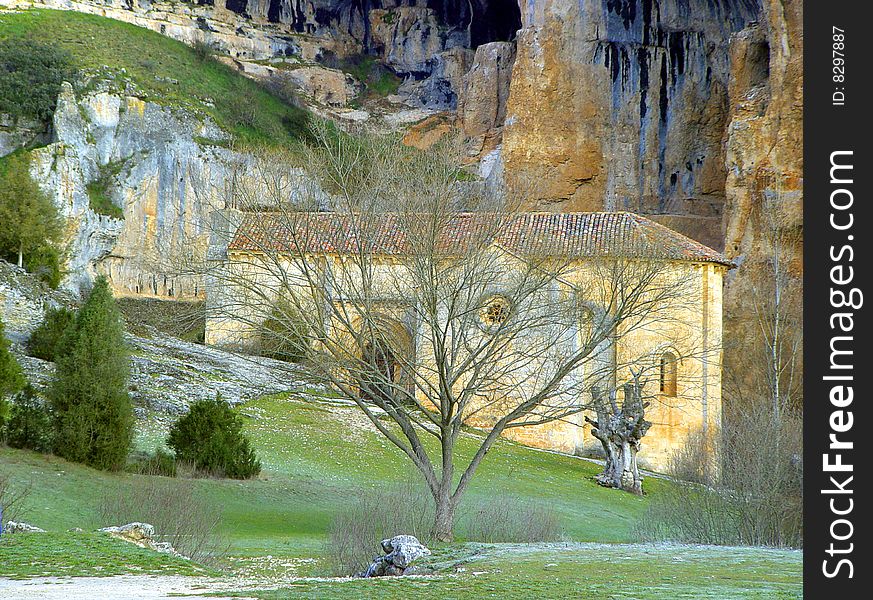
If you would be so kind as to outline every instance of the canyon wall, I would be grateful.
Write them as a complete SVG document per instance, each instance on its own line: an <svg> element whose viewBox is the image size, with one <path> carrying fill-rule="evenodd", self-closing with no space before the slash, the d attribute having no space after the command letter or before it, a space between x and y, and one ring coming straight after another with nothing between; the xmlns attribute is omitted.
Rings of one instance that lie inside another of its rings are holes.
<svg viewBox="0 0 873 600"><path fill-rule="evenodd" d="M501 155L507 171L542 183L532 205L544 210L626 210L659 216L660 221L717 248L721 247L721 219L725 196L725 154L722 140L729 118L730 36L758 18L760 8L755 0L606 0L594 2L569 2L561 0L526 0L522 7L524 26L519 33Z"/></svg>
<svg viewBox="0 0 873 600"><path fill-rule="evenodd" d="M483 177L530 186L529 208L541 210L628 210L642 213L726 253L741 266L729 274L725 299L727 338L746 338L753 327L752 311L743 301L770 283L767 275L776 242L783 252L790 291L796 297L802 271L802 3L798 0L202 0L187 2L134 0L0 0L0 7L44 6L100 14L140 25L189 43L207 42L237 64L260 68L281 61L295 61L296 69L336 68L346 58L368 53L403 80L398 93L405 104L428 108L431 118L411 128L409 140L423 146L459 127L468 140L469 157ZM40 150L37 171L78 225L72 264L73 281L99 270L111 273L120 291L168 296L199 294L196 282L168 279L143 266L135 267L133 256L182 239L201 245L205 213L223 200L204 201L193 196L194 180L209 179L217 190L226 174L224 149L196 144L197 132L212 125L131 99L91 96L76 100L94 120L80 123L62 102L54 143ZM118 168L112 200L125 211L124 223L87 212L86 186L105 168ZM15 131L4 125L1 140L8 150L43 133L37 128ZM155 118L174 136L164 139L149 129ZM743 353L726 349L727 364ZM353 102L354 89L340 101Z"/></svg>
<svg viewBox="0 0 873 600"><path fill-rule="evenodd" d="M727 176L725 190L725 253L740 265L728 277L725 296L725 337L730 343L725 350L725 371L737 381L727 383L738 389L736 396L748 396L760 381L760 344L753 345L761 336L760 314L780 315L784 330L782 343L786 373L794 372L784 392L793 403L802 397L803 154L803 56L802 1L765 0L760 23L734 37L731 49L732 73L730 95L731 121L725 135Z"/></svg>

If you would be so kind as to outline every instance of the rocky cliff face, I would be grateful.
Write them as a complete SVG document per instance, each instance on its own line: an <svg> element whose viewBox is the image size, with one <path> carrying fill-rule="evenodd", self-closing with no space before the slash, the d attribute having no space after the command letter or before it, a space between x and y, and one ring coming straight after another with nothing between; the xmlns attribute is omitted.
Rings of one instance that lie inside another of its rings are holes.
<svg viewBox="0 0 873 600"><path fill-rule="evenodd" d="M455 110L461 78L469 68L474 49L484 43L511 39L520 25L520 12L515 0L194 0L188 3L169 0L0 0L0 7L43 7L97 14L132 23L188 43L202 42L210 45L246 74L262 78L285 75L269 67L270 62L293 68L320 68L357 55L373 55L405 81L399 93L408 105L439 110ZM326 72L323 77L336 77L335 73Z"/></svg>
<svg viewBox="0 0 873 600"><path fill-rule="evenodd" d="M269 77L295 61L295 74L316 104L339 105L353 103L361 87L334 68L343 58L367 52L403 79L399 101L426 109L417 118L445 110L412 127L406 139L422 147L458 127L469 140L470 162L478 162L482 177L536 183L529 207L544 210L629 210L644 213L747 264L731 274L726 295L727 328L748 326L749 312L741 306L771 253L774 232L785 241L792 285L799 285L801 224L802 13L800 0L201 0L186 3L142 0L35 0L40 5L98 13L144 26L187 42L207 41L250 75ZM93 94L61 105L56 125L58 142L40 151L37 171L76 224L73 281L99 270L110 274L117 288L129 293L187 297L201 292L196 281L165 276L134 261L176 244L200 246L205 215L222 201L194 193L204 179L217 190L226 176L227 151L195 142L196 136L221 136L208 124L123 95ZM112 200L126 212L123 222L88 212L86 186L108 169L113 172ZM34 133L0 128L8 148ZM32 0L0 0L0 5L32 5Z"/></svg>
<svg viewBox="0 0 873 600"><path fill-rule="evenodd" d="M736 342L725 349L725 365L729 372L748 374L749 350L738 342L758 339L760 329L756 317L756 308L748 300L764 294L772 297L776 283L782 286L785 307L782 316L790 330L786 338L798 340L801 330L802 293L803 189L802 121L803 113L802 60L803 43L802 3L798 1L765 0L760 24L736 34L731 45L730 123L725 135L727 176L726 183L725 252L741 265L729 275L725 298L725 338ZM773 254L779 254L782 267L774 273ZM742 387L753 389L750 381L740 381Z"/></svg>
<svg viewBox="0 0 873 600"><path fill-rule="evenodd" d="M32 152L32 175L52 195L62 214L67 218L69 250L65 287L74 291L100 273L106 274L116 294L174 298L202 297L201 277L194 270L208 247L210 215L215 208L224 208L231 179L252 159L216 145L225 135L209 120L116 91L92 91L76 96L70 84L64 84L54 119L54 142ZM98 194L121 210L121 218L97 213L93 197Z"/></svg>
<svg viewBox="0 0 873 600"><path fill-rule="evenodd" d="M718 248L726 171L722 140L728 120L729 43L731 35L757 19L761 9L755 0L712 2L701 0L608 0L576 3L559 0L527 0L522 8L524 27L519 33L503 139L503 161L507 170L544 184L534 205L546 210L627 210L656 215L669 215L668 224Z"/></svg>

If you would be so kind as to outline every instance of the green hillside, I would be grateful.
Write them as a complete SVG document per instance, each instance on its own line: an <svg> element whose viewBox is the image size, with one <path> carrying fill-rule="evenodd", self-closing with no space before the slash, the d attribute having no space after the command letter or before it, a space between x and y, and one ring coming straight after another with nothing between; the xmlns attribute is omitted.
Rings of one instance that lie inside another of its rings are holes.
<svg viewBox="0 0 873 600"><path fill-rule="evenodd" d="M407 466L408 459L364 422L355 409L301 401L293 396L264 398L241 406L252 441L265 467L261 478L251 481L201 479L196 482L201 495L224 513L223 526L232 543L232 552L247 555L286 553L295 557L320 553L332 518L344 510L360 491L395 483L417 481ZM467 494L470 504L499 492L526 502L544 503L555 510L568 541L631 542L631 528L650 499L600 487L592 479L599 465L576 458L538 451L509 442L500 442L484 461ZM100 472L53 457L3 448L0 452L0 468L20 480L32 480L33 490L26 520L50 530L61 531L75 527L90 529L108 524L99 523L98 511L101 497L146 476ZM152 448L161 442L166 426L153 421L141 424L138 442L141 448ZM648 480L649 494L657 494L665 482ZM474 439L469 436L461 446L461 452L472 452Z"/></svg>
<svg viewBox="0 0 873 600"><path fill-rule="evenodd" d="M242 588L257 580L259 589L282 588L279 592L242 592L242 597L283 598L405 598L412 594L421 598L486 597L598 597L605 590L621 593L609 597L671 599L707 589L699 598L799 598L800 552L775 550L578 543L583 542L632 542L632 527L650 501L670 483L647 478L648 496L640 497L600 487L591 480L599 466L585 460L534 450L504 440L488 455L467 496L467 506L502 494L551 507L558 516L566 541L560 544L490 545L464 543L464 523L460 523L458 544L436 546L431 566L443 574L436 579L300 581L287 588L289 578L326 574L325 551L330 523L366 489L410 481L411 474L399 452L367 426L355 409L288 396L262 398L240 407L248 432L265 466L259 479L247 481L196 479L198 497L223 514L222 529L230 543L230 568ZM99 521L100 500L150 478L142 475L103 473L53 457L4 448L0 450L0 471L33 486L24 520L50 530L50 545L38 534L0 541L0 552L10 551L2 545L14 539L19 546L0 576L72 573L89 576L102 561L122 565L104 574L120 572L186 573L177 563L110 544L94 534L64 534L74 526L88 531L107 524ZM167 426L154 418L139 423L137 443L140 448L153 448L160 444ZM460 451L472 452L474 438L466 437Z"/></svg>
<svg viewBox="0 0 873 600"><path fill-rule="evenodd" d="M288 145L297 143L306 136L307 112L283 102L256 83L240 75L229 67L177 41L140 27L98 16L68 11L29 10L21 12L0 13L0 43L11 37L29 37L44 43L56 43L71 53L82 78L78 85L87 85L92 75L114 78L120 89L132 86L137 96L162 104L182 107L210 116L240 144Z"/></svg>

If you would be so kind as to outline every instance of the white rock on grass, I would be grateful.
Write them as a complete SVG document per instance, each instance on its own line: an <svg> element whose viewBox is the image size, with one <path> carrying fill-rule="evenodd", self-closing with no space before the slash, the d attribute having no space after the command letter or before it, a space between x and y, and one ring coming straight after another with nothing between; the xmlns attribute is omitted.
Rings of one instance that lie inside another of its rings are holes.
<svg viewBox="0 0 873 600"><path fill-rule="evenodd" d="M15 533L45 533L44 529L22 522L16 522L11 520L6 522L3 529L4 533L14 534Z"/></svg>

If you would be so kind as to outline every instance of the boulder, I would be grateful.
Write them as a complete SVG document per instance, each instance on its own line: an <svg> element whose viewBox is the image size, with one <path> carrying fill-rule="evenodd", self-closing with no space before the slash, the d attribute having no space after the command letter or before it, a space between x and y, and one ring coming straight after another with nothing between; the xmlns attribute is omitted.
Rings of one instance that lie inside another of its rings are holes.
<svg viewBox="0 0 873 600"><path fill-rule="evenodd" d="M97 530L108 533L116 537L124 539L127 541L138 542L150 541L154 535L154 527L147 523L134 522L123 525L106 527Z"/></svg>
<svg viewBox="0 0 873 600"><path fill-rule="evenodd" d="M420 558L431 554L430 550L422 544L416 537L409 535L399 535L388 539L382 540L380 544L386 555L376 557L366 571L361 574L362 577L397 576L404 574L413 562Z"/></svg>
<svg viewBox="0 0 873 600"><path fill-rule="evenodd" d="M305 66L283 72L282 76L293 86L301 91L305 96L318 103L331 106L344 106L350 103L360 94L362 87L351 75L335 69L331 69L319 66Z"/></svg>
<svg viewBox="0 0 873 600"><path fill-rule="evenodd" d="M143 548L147 548L160 553L168 554L175 557L182 558L187 560L189 558L177 552L169 542L161 542L154 539L154 528L151 524L138 522L133 522L124 525L105 527L97 530L103 532L123 541L128 542Z"/></svg>
<svg viewBox="0 0 873 600"><path fill-rule="evenodd" d="M458 102L458 116L466 136L471 137L480 136L501 128L504 122L512 72L515 59L515 42L493 42L479 46L476 50L473 65L463 78L462 92Z"/></svg>
<svg viewBox="0 0 873 600"><path fill-rule="evenodd" d="M10 521L6 522L3 528L3 532L8 534L23 533L45 533L44 529L22 522Z"/></svg>

